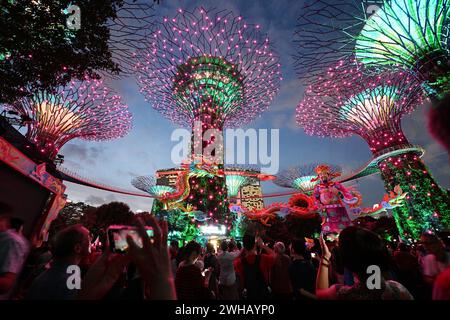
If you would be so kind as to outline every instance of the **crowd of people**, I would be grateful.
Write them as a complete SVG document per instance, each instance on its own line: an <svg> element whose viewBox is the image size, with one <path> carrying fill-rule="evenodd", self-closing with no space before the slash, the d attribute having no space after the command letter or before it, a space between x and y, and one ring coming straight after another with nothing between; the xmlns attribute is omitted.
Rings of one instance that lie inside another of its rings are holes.
<svg viewBox="0 0 450 320"><path fill-rule="evenodd" d="M307 245L305 238L295 239L286 243L279 241L266 241L256 234L247 234L239 241L232 239L221 239L217 249L212 243L200 244L192 240L180 247L178 241L168 241L167 221L158 221L152 216L145 220L136 219L136 225L142 241L142 246L137 244L131 237L127 238L128 249L126 254L112 253L108 244L100 245L93 241L90 231L81 225L73 225L59 231L49 243L43 243L38 247L32 246L22 233L23 221L13 217L7 205L0 205L0 300L16 299L35 300L96 300L100 299L223 300L310 300L314 299L355 300L373 299L380 300L450 300L450 255L447 243L434 234L425 233L413 247L401 242L396 246L384 241L372 231L356 226L350 226L341 231L336 240L321 236L316 243ZM146 226L153 227L153 236L147 235Z"/></svg>

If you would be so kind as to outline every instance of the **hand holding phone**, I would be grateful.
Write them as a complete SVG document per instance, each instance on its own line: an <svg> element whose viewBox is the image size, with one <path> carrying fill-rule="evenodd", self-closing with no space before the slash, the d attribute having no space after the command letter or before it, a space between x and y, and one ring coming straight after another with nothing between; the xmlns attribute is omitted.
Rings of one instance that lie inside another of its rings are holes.
<svg viewBox="0 0 450 320"><path fill-rule="evenodd" d="M128 250L128 246L127 237L130 236L137 245L142 248L143 244L142 245L142 240L136 227L132 226L119 225L115 225L109 227L107 231L111 252L116 253L126 253ZM148 235L151 239L154 235L153 229L150 227L146 227L146 231Z"/></svg>

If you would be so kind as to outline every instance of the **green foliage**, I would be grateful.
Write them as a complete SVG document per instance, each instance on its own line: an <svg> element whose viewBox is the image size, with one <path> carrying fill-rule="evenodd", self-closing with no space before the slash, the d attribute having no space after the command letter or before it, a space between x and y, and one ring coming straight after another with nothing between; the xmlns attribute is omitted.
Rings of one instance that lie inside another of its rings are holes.
<svg viewBox="0 0 450 320"><path fill-rule="evenodd" d="M382 172L382 176L387 192L392 191L396 185L400 185L403 191L408 193L405 206L396 208L392 212L393 216L395 220L401 237L406 240L420 238L421 233L427 230L432 230L437 231L450 228L450 199L448 193L438 186L437 182L433 178L424 164L420 159L415 160L410 154L407 158L402 158L402 163L396 166L390 162L386 162L387 166Z"/></svg>
<svg viewBox="0 0 450 320"><path fill-rule="evenodd" d="M0 72L0 78L9 80L0 82L0 102L11 102L24 95L23 88L29 88L33 91L40 89L51 89L67 83L73 78L80 79L87 75L92 78L98 78L97 69L118 74L120 68L112 61L108 43L110 35L106 22L110 19L115 17L117 7L122 4L124 0L86 0L82 1L60 0L25 0L21 1L3 1L0 10ZM67 15L63 12L71 3L79 6L81 10L81 29L76 31L66 28Z"/></svg>
<svg viewBox="0 0 450 320"><path fill-rule="evenodd" d="M57 217L52 222L49 229L49 239L51 239L56 233L65 228L69 226L82 223L83 216L89 213L95 211L95 207L93 207L82 202L67 202L63 209L59 213Z"/></svg>

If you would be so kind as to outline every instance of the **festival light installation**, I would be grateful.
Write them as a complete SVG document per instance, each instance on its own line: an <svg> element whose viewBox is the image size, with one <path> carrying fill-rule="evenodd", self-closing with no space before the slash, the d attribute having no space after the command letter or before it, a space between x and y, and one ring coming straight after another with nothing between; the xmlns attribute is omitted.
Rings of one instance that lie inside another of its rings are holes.
<svg viewBox="0 0 450 320"><path fill-rule="evenodd" d="M281 78L279 60L267 37L260 32L260 26L248 24L240 17L227 10L208 10L198 8L191 12L179 9L176 15L156 24L155 30L147 41L146 49L139 52L137 67L138 83L141 91L154 108L173 122L193 129L192 142L192 153L195 158L205 158L223 170L223 153L222 130L226 127L237 127L249 122L267 108L278 91ZM213 222L217 223L228 214L227 194L224 176L215 175L211 177L193 177L190 182L191 192L187 200L197 210L203 211L214 218Z"/></svg>
<svg viewBox="0 0 450 320"><path fill-rule="evenodd" d="M156 197L160 197L165 194L168 193L173 192L176 190L172 187L163 185L158 185L155 177L153 176L139 176L132 179L131 184L136 188L147 193Z"/></svg>
<svg viewBox="0 0 450 320"><path fill-rule="evenodd" d="M421 104L423 91L420 84L410 75L400 70L396 72L383 72L374 76L364 72L364 67L361 63L341 61L317 79L317 84L310 85L306 90L304 98L297 107L297 121L307 134L324 137L328 136L340 138L355 134L361 136L368 144L378 165L387 191L393 191L398 184L403 191L408 193L407 205L393 210L393 214L402 237L406 239L417 239L423 230L436 230L450 227L450 202L446 191L440 188L420 158L421 150L413 146L408 142L401 129L401 118Z"/></svg>
<svg viewBox="0 0 450 320"><path fill-rule="evenodd" d="M279 173L274 181L274 183L281 187L292 188L296 189L304 193L311 193L318 181L312 181L312 179L316 177L315 169L319 163L312 163L314 164L309 164L290 167L284 170ZM342 171L340 167L335 165L329 165L333 172L340 172Z"/></svg>
<svg viewBox="0 0 450 320"><path fill-rule="evenodd" d="M310 78L318 71L344 57L355 55L358 61L374 68L391 68L395 66L400 66L407 69L422 81L429 95L439 97L450 91L449 83L450 73L449 35L448 30L450 14L450 0L392 0L371 1L361 0L338 2L327 0L315 0L309 2L302 11L297 28L296 41L299 46L299 53L296 57L297 65L301 77Z"/></svg>
<svg viewBox="0 0 450 320"><path fill-rule="evenodd" d="M131 114L119 95L98 80L87 79L83 81L71 81L67 86L58 88L55 92L43 91L38 91L27 97L22 98L13 104L4 106L8 109L14 110L23 118L30 119L26 122L27 130L26 137L38 147L41 153L53 160L63 145L69 141L76 138L100 141L113 139L125 136L131 130Z"/></svg>
<svg viewBox="0 0 450 320"><path fill-rule="evenodd" d="M226 181L228 196L235 197L238 193L241 187L246 183L248 179L246 176L238 174L227 174L226 177Z"/></svg>

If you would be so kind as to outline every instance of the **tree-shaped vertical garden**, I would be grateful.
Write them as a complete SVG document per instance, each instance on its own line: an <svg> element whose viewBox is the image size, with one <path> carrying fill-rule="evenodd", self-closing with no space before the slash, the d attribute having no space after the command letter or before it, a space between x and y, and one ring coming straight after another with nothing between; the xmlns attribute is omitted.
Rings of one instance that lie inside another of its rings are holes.
<svg viewBox="0 0 450 320"><path fill-rule="evenodd" d="M295 39L299 49L296 59L296 64L301 78L309 79L332 63L355 54L357 61L363 63L368 67L388 69L397 66L401 66L416 76L422 81L429 95L433 97L438 97L449 92L450 62L449 38L450 0L381 0L377 1L359 0L340 1L322 0L309 0L305 5L298 20Z"/></svg>
<svg viewBox="0 0 450 320"><path fill-rule="evenodd" d="M406 205L395 209L393 214L402 237L406 239L417 239L424 230L435 230L450 227L450 207L448 193L439 187L420 158L421 150L413 146L408 142L401 129L401 118L421 104L423 91L420 83L411 76L401 70L376 74L367 73L363 65L350 61L346 63L341 61L335 67L329 68L327 72L317 78L317 82L307 88L304 98L297 107L297 121L307 134L320 136L345 137L355 134L361 136L368 144L381 172L387 191L392 191L397 184L408 194Z"/></svg>
<svg viewBox="0 0 450 320"><path fill-rule="evenodd" d="M311 194L314 188L318 181L313 179L318 175L315 170L319 163L312 163L303 165L293 166L281 171L276 177L274 181L276 185L283 187L296 189L303 193ZM340 167L335 165L328 165L332 172L340 172L342 171Z"/></svg>
<svg viewBox="0 0 450 320"><path fill-rule="evenodd" d="M259 32L260 26L248 24L240 17L227 10L207 10L198 8L191 12L181 10L172 18L164 18L162 22L157 23L155 30L148 40L146 48L138 54L138 82L142 92L153 107L173 122L193 129L191 145L193 158L205 160L223 173L223 153L222 130L227 127L236 127L249 122L268 107L278 90L281 77L279 61L270 44L268 38ZM224 174L193 175L189 180L190 194L186 199L187 203L210 216L212 222L223 222L229 214Z"/></svg>
<svg viewBox="0 0 450 320"><path fill-rule="evenodd" d="M53 92L47 91L37 91L28 96L21 99L10 105L4 105L8 109L16 111L26 123L27 129L26 137L37 146L42 154L53 160L63 145L74 138L80 138L86 140L108 140L118 138L127 134L131 128L131 114L119 95L106 86L99 80L87 79L83 81L71 81L66 87L60 87Z"/></svg>

